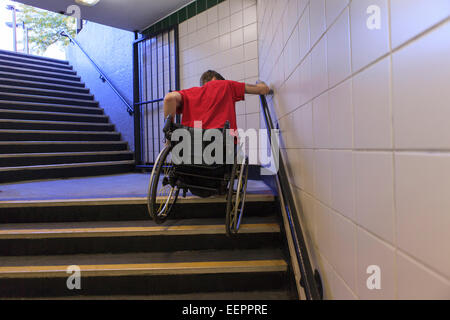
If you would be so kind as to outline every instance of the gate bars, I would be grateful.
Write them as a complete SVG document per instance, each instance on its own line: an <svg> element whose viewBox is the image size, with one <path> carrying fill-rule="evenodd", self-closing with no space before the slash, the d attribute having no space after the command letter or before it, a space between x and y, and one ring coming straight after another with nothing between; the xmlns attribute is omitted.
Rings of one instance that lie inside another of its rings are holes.
<svg viewBox="0 0 450 320"><path fill-rule="evenodd" d="M135 154L136 167L142 169L151 168L163 147L162 127L164 124L163 103L165 95L170 92L180 90L179 63L178 24L157 33L134 40L133 46L134 89L134 106Z"/></svg>

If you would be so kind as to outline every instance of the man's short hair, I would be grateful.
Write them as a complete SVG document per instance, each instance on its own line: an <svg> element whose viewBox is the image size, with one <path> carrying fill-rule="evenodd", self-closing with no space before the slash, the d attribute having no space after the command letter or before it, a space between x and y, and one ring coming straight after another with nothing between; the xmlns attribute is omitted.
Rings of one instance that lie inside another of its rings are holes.
<svg viewBox="0 0 450 320"><path fill-rule="evenodd" d="M204 73L203 74L200 79L200 85L202 86L211 81L212 81L214 77L217 80L225 80L225 78L217 72L212 70L209 70Z"/></svg>

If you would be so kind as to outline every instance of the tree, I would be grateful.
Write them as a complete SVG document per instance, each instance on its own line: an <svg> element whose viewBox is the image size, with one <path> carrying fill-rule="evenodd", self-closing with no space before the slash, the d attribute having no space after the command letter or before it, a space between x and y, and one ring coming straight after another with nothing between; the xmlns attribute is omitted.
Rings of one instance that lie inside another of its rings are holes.
<svg viewBox="0 0 450 320"><path fill-rule="evenodd" d="M30 52L40 55L46 51L48 47L56 43L62 47L66 46L70 43L68 39L59 35L60 31L65 30L73 37L76 35L76 19L65 15L44 10L22 4L18 4L16 9L20 10L17 14L17 23L20 24L25 23L25 26L30 29L28 35Z"/></svg>

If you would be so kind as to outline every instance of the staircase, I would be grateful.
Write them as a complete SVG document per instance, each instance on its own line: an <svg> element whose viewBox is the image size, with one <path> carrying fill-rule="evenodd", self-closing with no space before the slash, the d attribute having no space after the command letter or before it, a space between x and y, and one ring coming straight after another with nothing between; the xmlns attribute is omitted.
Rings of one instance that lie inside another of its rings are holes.
<svg viewBox="0 0 450 320"><path fill-rule="evenodd" d="M131 171L134 164L132 152L128 150L127 142L121 141L120 133L116 132L113 125L83 83L68 62L47 58L0 50L0 183L25 180L43 179L110 174Z"/></svg>
<svg viewBox="0 0 450 320"><path fill-rule="evenodd" d="M26 201L0 201L0 298L107 299L256 299L267 300L296 298L295 287L278 215L279 205L273 195L265 193L247 195L246 213L240 233L234 238L226 237L224 224L225 202L223 198L192 198L182 199L177 203L173 217L163 226L157 225L148 219L145 198L89 199ZM69 290L66 285L68 277L67 268L75 264L81 269L81 290Z"/></svg>

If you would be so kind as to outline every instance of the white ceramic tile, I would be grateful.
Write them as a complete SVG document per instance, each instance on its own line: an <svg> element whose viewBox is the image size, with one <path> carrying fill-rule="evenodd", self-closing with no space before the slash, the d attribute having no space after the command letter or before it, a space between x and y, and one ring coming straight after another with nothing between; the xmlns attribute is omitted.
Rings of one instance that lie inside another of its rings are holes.
<svg viewBox="0 0 450 320"><path fill-rule="evenodd" d="M197 29L200 29L206 27L208 23L207 12L205 11L196 16L197 18Z"/></svg>
<svg viewBox="0 0 450 320"><path fill-rule="evenodd" d="M313 96L315 97L321 93L328 89L328 82L327 59L327 37L325 36L313 49L311 53L311 83Z"/></svg>
<svg viewBox="0 0 450 320"><path fill-rule="evenodd" d="M228 17L224 19L219 21L218 23L218 27L219 35L223 35L230 32L231 28L230 25L230 17Z"/></svg>
<svg viewBox="0 0 450 320"><path fill-rule="evenodd" d="M350 289L354 291L356 287L356 225L347 219L346 219L340 215L333 212L332 215L333 230L332 234L333 250L330 262L335 268L337 272L340 276L350 288Z"/></svg>
<svg viewBox="0 0 450 320"><path fill-rule="evenodd" d="M314 146L317 148L329 148L331 144L330 118L330 116L328 101L328 93L326 93L313 100L312 104L313 106L313 120L314 142Z"/></svg>
<svg viewBox="0 0 450 320"><path fill-rule="evenodd" d="M244 27L243 31L244 35L244 41L245 43L254 41L258 40L257 35L257 24L255 23L253 24L251 24L245 27Z"/></svg>
<svg viewBox="0 0 450 320"><path fill-rule="evenodd" d="M356 1L352 1L350 6L351 22L352 64L354 72L361 69L385 54L389 52L389 22L388 5L387 0L360 0ZM375 6L379 8L379 24L367 24L372 21L366 10L372 6Z"/></svg>
<svg viewBox="0 0 450 320"><path fill-rule="evenodd" d="M255 95L247 95L246 98L246 109L248 114L260 112L260 101L259 96ZM246 81L247 83L250 81Z"/></svg>
<svg viewBox="0 0 450 320"><path fill-rule="evenodd" d="M253 77L257 77L258 75L258 60L256 59L254 60L246 61L245 64L245 78Z"/></svg>
<svg viewBox="0 0 450 320"><path fill-rule="evenodd" d="M299 48L298 33L298 29L295 29L288 41L285 48L285 74L288 78L295 69L300 61L299 58Z"/></svg>
<svg viewBox="0 0 450 320"><path fill-rule="evenodd" d="M182 37L183 37L188 34L188 21L185 21L179 24L179 36Z"/></svg>
<svg viewBox="0 0 450 320"><path fill-rule="evenodd" d="M329 87L333 86L345 79L351 74L350 41L349 16L349 12L346 8L344 12L327 33L327 55L328 69Z"/></svg>
<svg viewBox="0 0 450 320"><path fill-rule="evenodd" d="M237 12L242 11L243 7L243 0L229 0L230 6L230 13L232 14Z"/></svg>
<svg viewBox="0 0 450 320"><path fill-rule="evenodd" d="M390 5L391 5L392 37L392 47L394 48L400 45L448 17L450 12L450 2L447 0L433 0L431 5L430 0L391 0Z"/></svg>
<svg viewBox="0 0 450 320"><path fill-rule="evenodd" d="M230 23L231 31L241 28L244 26L243 23L243 13L244 12L240 11L236 13L231 15L230 19Z"/></svg>
<svg viewBox="0 0 450 320"><path fill-rule="evenodd" d="M299 96L299 104L302 105L311 100L313 96L312 90L311 65L311 55L308 55L305 59L301 64L299 68L299 86L297 89Z"/></svg>
<svg viewBox="0 0 450 320"><path fill-rule="evenodd" d="M349 287L347 283L337 274L334 274L336 275L332 278L333 280L332 284L333 298L335 300L341 301L346 300L356 300L357 298L355 294Z"/></svg>
<svg viewBox="0 0 450 320"><path fill-rule="evenodd" d="M258 52L257 43L255 40L254 42L246 43L244 46L244 56L245 60L250 60L257 59L258 57Z"/></svg>
<svg viewBox="0 0 450 320"><path fill-rule="evenodd" d="M317 244L321 254L329 261L331 256L332 256L335 249L335 245L332 241L332 237L334 230L334 225L333 214L328 207L317 201L314 201L315 225L316 238Z"/></svg>
<svg viewBox="0 0 450 320"><path fill-rule="evenodd" d="M395 292L396 288L395 281L395 248L388 244L379 240L361 228L357 228L357 292L360 299L367 300L391 300L395 299ZM373 271L369 268L373 266L379 267L380 273L380 289L374 288L369 289L367 284L368 280L373 274Z"/></svg>
<svg viewBox="0 0 450 320"><path fill-rule="evenodd" d="M389 100L389 91L390 58L386 58L357 75L353 79L353 95L354 117L354 138L355 148L366 149L374 148L375 149L392 149L392 119Z"/></svg>
<svg viewBox="0 0 450 320"><path fill-rule="evenodd" d="M231 33L231 45L232 49L234 47L243 45L243 31L242 29L238 29L232 32Z"/></svg>
<svg viewBox="0 0 450 320"><path fill-rule="evenodd" d="M197 29L197 17L195 16L193 17L188 20L187 19L188 29L188 33L191 33L196 31Z"/></svg>
<svg viewBox="0 0 450 320"><path fill-rule="evenodd" d="M219 7L215 6L206 11L207 15L207 23L210 24L218 21L218 8Z"/></svg>
<svg viewBox="0 0 450 320"><path fill-rule="evenodd" d="M399 252L397 255L397 272L398 278L397 282L398 288L398 299L405 300L450 300L450 281L437 274L411 258Z"/></svg>
<svg viewBox="0 0 450 320"><path fill-rule="evenodd" d="M378 236L393 244L394 244L394 201L393 178L393 154L385 152L354 152L355 170L355 183L356 215L357 223Z"/></svg>
<svg viewBox="0 0 450 320"><path fill-rule="evenodd" d="M296 194L298 200L296 205L299 207L301 214L299 214L299 217L304 224L305 234L309 237L315 242L315 225L314 202L314 198L309 195L301 190L297 189Z"/></svg>
<svg viewBox="0 0 450 320"><path fill-rule="evenodd" d="M331 152L327 150L316 150L314 153L315 160L314 163L314 193L315 197L327 205L331 205Z"/></svg>
<svg viewBox="0 0 450 320"><path fill-rule="evenodd" d="M450 154L432 154L398 153L395 158L395 165L396 183L395 187L396 197L396 226L398 246L402 249L443 274L450 278L450 255L442 253L448 251L448 245L450 241L450 233L447 228L450 224L450 216L447 211L450 206L450 197L448 196L450 188Z"/></svg>
<svg viewBox="0 0 450 320"><path fill-rule="evenodd" d="M326 23L325 4L325 0L315 0L310 2L310 17L311 43L313 46L326 30Z"/></svg>
<svg viewBox="0 0 450 320"><path fill-rule="evenodd" d="M329 91L330 126L331 130L331 144L333 148L342 149L352 149L353 145L353 119L352 96L352 80L348 80Z"/></svg>
<svg viewBox="0 0 450 320"><path fill-rule="evenodd" d="M218 18L221 20L229 16L230 14L230 1L226 0L228 1L226 1L219 3L218 8Z"/></svg>
<svg viewBox="0 0 450 320"><path fill-rule="evenodd" d="M348 5L349 1L350 0L326 0L326 15L327 27L329 27L336 19L342 12L343 9Z"/></svg>
<svg viewBox="0 0 450 320"><path fill-rule="evenodd" d="M247 128L258 129L260 128L260 114L258 113L254 113L256 114L250 114L246 115L247 120Z"/></svg>
<svg viewBox="0 0 450 320"><path fill-rule="evenodd" d="M298 15L297 0L288 0L287 6L283 19L283 32L284 42L286 42L291 35L293 31L297 24L299 17Z"/></svg>
<svg viewBox="0 0 450 320"><path fill-rule="evenodd" d="M300 59L303 59L309 51L310 49L310 30L309 11L307 8L300 20L298 25L299 33L299 47Z"/></svg>
<svg viewBox="0 0 450 320"><path fill-rule="evenodd" d="M448 121L450 114L449 102L450 98L450 90L448 90L448 82L450 71L450 41L446 41L450 35L450 21L444 25L393 54L393 105L395 129L395 144L397 148L422 149L450 149L450 128Z"/></svg>
<svg viewBox="0 0 450 320"><path fill-rule="evenodd" d="M257 1L255 0L243 0L243 7L244 9L249 7L251 6L255 6L257 5Z"/></svg>
<svg viewBox="0 0 450 320"><path fill-rule="evenodd" d="M220 37L219 40L220 46L220 50L223 51L227 50L231 48L231 40L230 33L228 33Z"/></svg>
<svg viewBox="0 0 450 320"><path fill-rule="evenodd" d="M244 26L258 22L257 21L256 10L256 6L251 6L253 7L249 7L243 10L243 20Z"/></svg>
<svg viewBox="0 0 450 320"><path fill-rule="evenodd" d="M331 204L332 208L353 221L356 221L355 217L354 198L354 182L353 159L352 151L331 151L331 164L332 168L331 173Z"/></svg>

